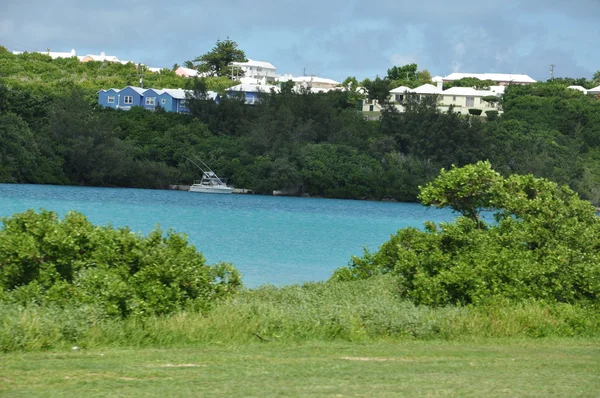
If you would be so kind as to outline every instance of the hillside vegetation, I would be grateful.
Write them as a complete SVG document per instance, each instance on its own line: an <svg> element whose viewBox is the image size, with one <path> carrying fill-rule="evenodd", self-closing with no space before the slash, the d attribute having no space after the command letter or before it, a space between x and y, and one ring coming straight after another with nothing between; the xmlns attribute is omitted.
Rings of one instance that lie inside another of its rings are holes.
<svg viewBox="0 0 600 398"><path fill-rule="evenodd" d="M564 81L509 87L503 101L504 115L494 120L439 112L432 101L413 101L408 112L400 114L390 107L385 109L379 121L366 121L356 107L360 96L352 91L321 94L295 94L285 89L281 93L265 97L260 105L248 106L235 99L223 98L219 105L201 100L190 100L191 116L134 109L128 112L100 109L96 103L96 90L138 83L140 71L132 64L126 65L92 62L82 64L73 59L52 60L43 54L14 55L0 50L0 182L15 182L159 188L175 183L189 183L199 175L184 157L196 154L235 186L269 194L275 189L326 197L416 201L419 186L431 181L441 169L487 160L503 175L531 173L571 187L584 198L596 204L600 203L600 102L575 90L567 90ZM145 87L184 87L222 91L233 83L225 77L214 77L198 82L188 81L166 70L159 74L145 73Z"/></svg>

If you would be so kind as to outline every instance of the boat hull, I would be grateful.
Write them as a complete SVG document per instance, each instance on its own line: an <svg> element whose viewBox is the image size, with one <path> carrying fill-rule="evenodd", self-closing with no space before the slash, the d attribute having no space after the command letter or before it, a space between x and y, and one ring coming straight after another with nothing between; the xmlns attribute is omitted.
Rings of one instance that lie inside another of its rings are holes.
<svg viewBox="0 0 600 398"><path fill-rule="evenodd" d="M220 194L230 194L233 192L233 188L229 187L209 187L203 186L193 185L189 188L189 192L203 193Z"/></svg>

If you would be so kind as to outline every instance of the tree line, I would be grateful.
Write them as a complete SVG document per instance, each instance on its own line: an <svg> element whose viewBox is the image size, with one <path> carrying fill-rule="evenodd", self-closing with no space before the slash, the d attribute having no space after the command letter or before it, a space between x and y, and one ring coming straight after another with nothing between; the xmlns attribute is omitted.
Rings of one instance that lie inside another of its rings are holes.
<svg viewBox="0 0 600 398"><path fill-rule="evenodd" d="M222 95L219 103L205 100L202 93L207 90L224 91L219 88L226 76L184 81L196 93L189 101L190 115L185 115L139 109L121 112L97 106L95 91L99 86L120 86L137 76L127 65L75 64L73 60L52 60L41 54L15 55L0 50L0 182L43 183L127 187L161 188L177 183L190 184L199 174L185 157L199 156L220 175L228 178L232 185L266 194L279 190L334 198L416 200L419 186L431 181L441 169L487 160L503 175L531 173L569 186L586 199L598 204L600 199L600 102L575 90L566 89L567 83L561 80L522 86L509 86L502 100L504 114L494 120L438 111L434 98L409 97L407 112L400 113L392 106L385 107L379 120L366 120L358 109L361 97L353 90L314 94L309 92L295 93L285 84L280 93L266 94L258 105L248 106L240 99ZM407 78L414 85L427 78L427 74L411 65L388 71L390 77ZM161 73L151 77L157 86L182 85L179 77Z"/></svg>

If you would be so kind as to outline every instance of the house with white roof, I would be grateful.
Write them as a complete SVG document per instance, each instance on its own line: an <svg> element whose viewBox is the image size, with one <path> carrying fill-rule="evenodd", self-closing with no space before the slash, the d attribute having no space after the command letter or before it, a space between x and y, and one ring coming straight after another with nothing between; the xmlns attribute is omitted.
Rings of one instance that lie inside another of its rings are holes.
<svg viewBox="0 0 600 398"><path fill-rule="evenodd" d="M100 62L115 62L127 64L130 61L121 61L115 56L106 55L103 51L99 55L93 54L86 54L88 55L78 57L80 61L80 62L84 63L85 62L95 61Z"/></svg>
<svg viewBox="0 0 600 398"><path fill-rule="evenodd" d="M331 89L336 87L340 85L341 83L332 79L319 77L315 76L302 76L294 77L289 75L278 78L279 81L291 81L297 86L304 87L310 89L314 88L317 89Z"/></svg>
<svg viewBox="0 0 600 398"><path fill-rule="evenodd" d="M479 109L482 111L482 115L485 115L485 110L498 111L498 101L486 101L484 97L497 97L499 100L500 92L489 90L480 90L470 87L452 87L451 89L445 90L441 93L439 105L438 106L441 111L447 111L451 106L454 112L465 114L469 114L469 109Z"/></svg>
<svg viewBox="0 0 600 398"><path fill-rule="evenodd" d="M587 94L590 95L592 95L598 97L600 100L600 86L587 90Z"/></svg>
<svg viewBox="0 0 600 398"><path fill-rule="evenodd" d="M571 85L566 88L576 90L582 92L583 94L587 94L587 89L582 86L575 85Z"/></svg>
<svg viewBox="0 0 600 398"><path fill-rule="evenodd" d="M73 49L69 52L51 52L50 50L44 51L35 51L35 53L43 54L49 56L53 59L64 58L68 58L77 57L76 51L77 50ZM23 54L23 52L21 51L13 51L12 54L17 55Z"/></svg>
<svg viewBox="0 0 600 398"><path fill-rule="evenodd" d="M281 89L277 86L265 84L255 84L243 83L226 89L227 96L232 98L237 97L244 97L246 104L255 104L259 102L262 95L273 93L279 93Z"/></svg>
<svg viewBox="0 0 600 398"><path fill-rule="evenodd" d="M194 69L179 66L175 71L176 75L189 78L192 77L205 77L208 75L205 73L201 73Z"/></svg>
<svg viewBox="0 0 600 398"><path fill-rule="evenodd" d="M529 84L536 83L536 81L527 75L523 74L513 74L491 73L463 73L455 72L443 78L443 82L450 82L458 80L465 78L476 78L480 80L490 80L495 82L499 85L518 84Z"/></svg>
<svg viewBox="0 0 600 398"><path fill-rule="evenodd" d="M243 77L259 80L265 79L268 82L274 82L278 77L275 66L268 62L252 60L253 59L249 59L245 62L233 62L229 65L232 69L232 75L236 78L236 68L243 72Z"/></svg>

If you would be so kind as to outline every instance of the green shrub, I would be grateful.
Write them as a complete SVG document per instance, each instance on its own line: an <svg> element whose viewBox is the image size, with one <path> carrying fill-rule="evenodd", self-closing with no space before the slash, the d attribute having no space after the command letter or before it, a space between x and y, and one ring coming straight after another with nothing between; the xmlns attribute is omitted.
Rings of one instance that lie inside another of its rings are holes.
<svg viewBox="0 0 600 398"><path fill-rule="evenodd" d="M476 116L480 116L482 114L482 110L481 109L471 108L467 111L469 111L469 114Z"/></svg>
<svg viewBox="0 0 600 398"><path fill-rule="evenodd" d="M424 204L452 208L462 214L455 222L439 224L427 223L424 231L413 228L402 229L373 254L367 252L362 258L353 258L349 266L336 271L333 278L340 280L360 279L387 273L400 276L405 290L404 296L418 304L435 305L458 304L484 304L503 298L518 302L531 299L562 303L580 303L597 302L600 295L600 224L591 205L580 199L569 189L543 179L517 175L505 178L493 171L486 161L476 164L441 172L440 176L421 190L420 197ZM495 222L488 225L482 219L478 211L483 208L496 210Z"/></svg>
<svg viewBox="0 0 600 398"><path fill-rule="evenodd" d="M485 113L487 117L488 120L491 121L496 120L498 116L499 112L495 110L486 110Z"/></svg>
<svg viewBox="0 0 600 398"><path fill-rule="evenodd" d="M193 246L189 245L185 236L169 230L165 234L159 229L155 229L146 237L134 233L127 228L98 227L93 225L80 213L70 212L61 221L56 213L45 211L38 212L29 211L3 219L4 227L0 232L0 290L3 297L23 303L40 303L101 305L108 315L124 317L132 314L162 314L171 313L181 308L208 309L217 298L230 296L241 284L238 272L230 264L207 265L203 256Z"/></svg>

